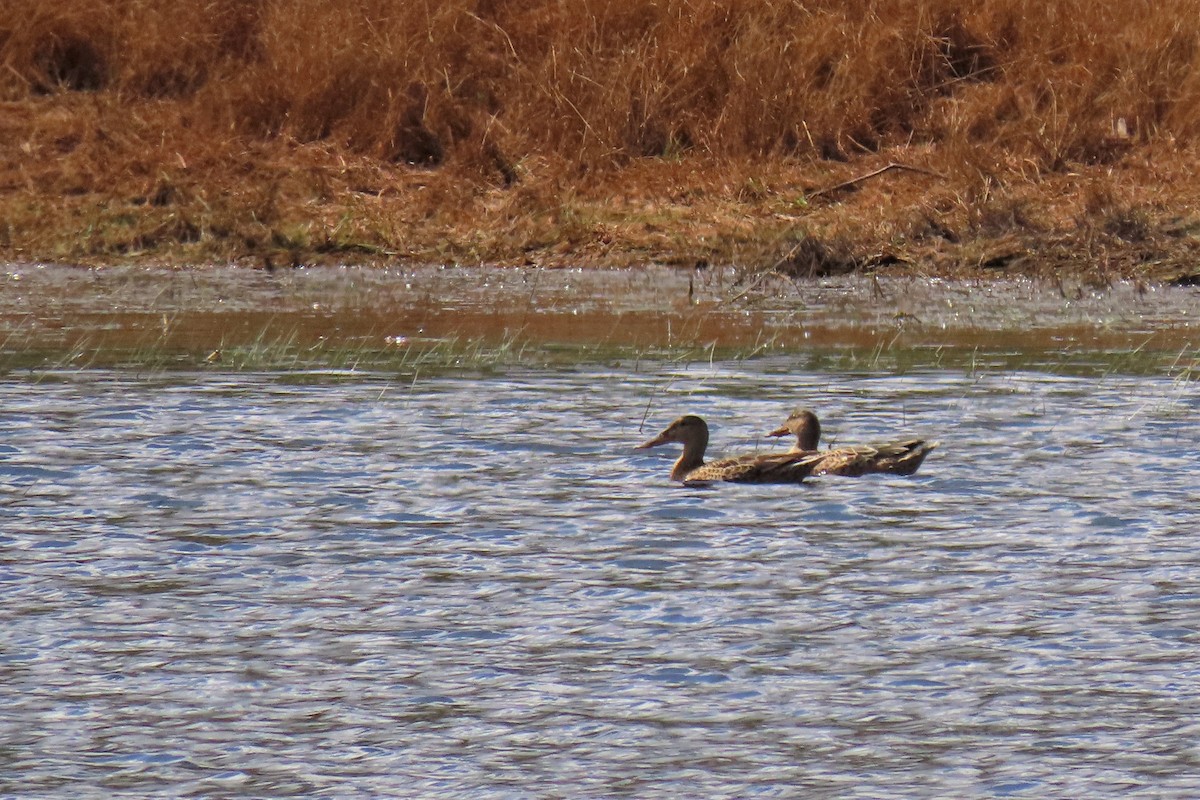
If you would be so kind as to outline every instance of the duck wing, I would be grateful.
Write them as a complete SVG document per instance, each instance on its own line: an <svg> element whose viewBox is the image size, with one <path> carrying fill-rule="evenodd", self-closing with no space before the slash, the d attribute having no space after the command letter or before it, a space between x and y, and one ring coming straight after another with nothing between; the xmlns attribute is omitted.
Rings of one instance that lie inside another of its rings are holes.
<svg viewBox="0 0 1200 800"><path fill-rule="evenodd" d="M709 483L718 481L742 483L775 484L792 484L801 483L821 461L821 457L808 453L786 453L782 454L755 454L731 457L709 462L688 473L683 482L690 485Z"/></svg>
<svg viewBox="0 0 1200 800"><path fill-rule="evenodd" d="M938 442L927 443L920 438L881 444L843 447L821 453L819 462L814 466L813 474L826 474L852 477L880 473L907 475L915 473L929 452L938 446Z"/></svg>

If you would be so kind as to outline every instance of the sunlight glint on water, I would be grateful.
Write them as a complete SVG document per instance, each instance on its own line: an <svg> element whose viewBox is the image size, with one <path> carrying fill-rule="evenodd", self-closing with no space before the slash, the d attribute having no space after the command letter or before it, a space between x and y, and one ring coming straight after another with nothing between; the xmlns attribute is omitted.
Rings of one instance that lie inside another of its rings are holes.
<svg viewBox="0 0 1200 800"><path fill-rule="evenodd" d="M1077 379L1030 373L794 374L769 361L682 370L512 371L500 377L293 386L264 375L180 377L149 381L99 372L44 383L0 382L0 610L4 633L0 662L0 794L16 796L659 797L1060 797L1195 796L1199 782L1200 624L1195 393L1166 378ZM716 452L781 446L761 438L799 401L820 411L831 444L919 434L943 441L915 478L819 479L799 487L675 488L665 479L673 453L630 449L684 410L709 418Z"/></svg>

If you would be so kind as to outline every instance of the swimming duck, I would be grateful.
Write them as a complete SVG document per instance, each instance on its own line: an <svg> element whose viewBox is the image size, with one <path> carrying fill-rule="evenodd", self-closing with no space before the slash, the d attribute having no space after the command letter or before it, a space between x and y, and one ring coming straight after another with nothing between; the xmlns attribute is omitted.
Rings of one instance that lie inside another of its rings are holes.
<svg viewBox="0 0 1200 800"><path fill-rule="evenodd" d="M668 443L683 443L683 452L674 465L670 475L671 479L689 485L703 484L718 481L745 483L801 483L812 471L813 467L824 456L814 458L812 453L754 454L726 458L705 463L704 455L709 439L708 426L700 416L686 415L675 420L657 436L638 446L637 449L653 448Z"/></svg>
<svg viewBox="0 0 1200 800"><path fill-rule="evenodd" d="M767 434L772 437L795 435L797 440L789 453L804 454L818 457L812 471L814 475L827 474L854 477L874 473L886 473L900 475L911 475L915 473L929 452L938 446L939 442L926 442L921 439L912 439L881 444L843 447L822 451L817 450L820 436L820 423L815 413L808 409L797 409L790 414L783 426Z"/></svg>

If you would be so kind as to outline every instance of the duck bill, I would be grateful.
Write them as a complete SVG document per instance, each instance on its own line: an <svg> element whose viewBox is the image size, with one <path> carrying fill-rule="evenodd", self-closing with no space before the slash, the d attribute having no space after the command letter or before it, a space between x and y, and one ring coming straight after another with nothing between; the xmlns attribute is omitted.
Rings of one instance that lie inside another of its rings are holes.
<svg viewBox="0 0 1200 800"><path fill-rule="evenodd" d="M789 435L790 431L787 427L780 427L766 434L767 437L781 437Z"/></svg>
<svg viewBox="0 0 1200 800"><path fill-rule="evenodd" d="M666 443L669 441L662 432L659 435L635 447L634 449L646 449L656 447Z"/></svg>

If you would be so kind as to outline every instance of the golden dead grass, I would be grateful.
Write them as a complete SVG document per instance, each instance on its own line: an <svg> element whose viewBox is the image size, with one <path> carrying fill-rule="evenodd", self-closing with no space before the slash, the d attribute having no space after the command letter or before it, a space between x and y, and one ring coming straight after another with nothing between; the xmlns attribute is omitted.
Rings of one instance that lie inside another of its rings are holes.
<svg viewBox="0 0 1200 800"><path fill-rule="evenodd" d="M311 260L320 258L611 264L718 261L803 273L898 265L920 270L1049 267L1170 276L1194 263L1200 123L1200 0L1106 4L1076 0L984 0L967 9L954 0L661 0L447 0L437 3L371 0L9 0L0 25L0 255L12 259ZM924 170L892 170L829 192L892 161Z"/></svg>

